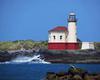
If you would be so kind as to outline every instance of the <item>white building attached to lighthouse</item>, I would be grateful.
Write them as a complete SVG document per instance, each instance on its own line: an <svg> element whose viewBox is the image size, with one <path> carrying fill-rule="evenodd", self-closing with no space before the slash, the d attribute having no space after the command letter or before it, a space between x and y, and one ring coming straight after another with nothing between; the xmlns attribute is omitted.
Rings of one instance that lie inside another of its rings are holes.
<svg viewBox="0 0 100 80"><path fill-rule="evenodd" d="M68 19L68 27L64 26L58 26L53 29L52 29L48 31L49 33L48 48L49 49L60 50L71 49L69 50L79 49L79 43L77 41L77 35L76 22L77 22L75 13L70 13Z"/></svg>

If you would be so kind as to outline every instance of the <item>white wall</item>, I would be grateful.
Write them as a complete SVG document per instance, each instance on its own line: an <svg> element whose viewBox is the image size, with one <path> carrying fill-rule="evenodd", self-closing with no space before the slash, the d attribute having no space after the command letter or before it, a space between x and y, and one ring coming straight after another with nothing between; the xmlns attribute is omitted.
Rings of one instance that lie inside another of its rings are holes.
<svg viewBox="0 0 100 80"><path fill-rule="evenodd" d="M76 22L69 22L68 25L68 35L67 42L77 42L77 31L76 26Z"/></svg>
<svg viewBox="0 0 100 80"><path fill-rule="evenodd" d="M82 42L82 46L81 49L96 49L94 47L94 43L92 42Z"/></svg>
<svg viewBox="0 0 100 80"><path fill-rule="evenodd" d="M48 37L49 37L48 43L49 42L58 42L56 43L60 42L58 43L63 42L67 42L67 32L63 32L65 31L61 32L50 32ZM62 39L60 39L60 36L62 36ZM53 36L55 36L55 40L54 37Z"/></svg>

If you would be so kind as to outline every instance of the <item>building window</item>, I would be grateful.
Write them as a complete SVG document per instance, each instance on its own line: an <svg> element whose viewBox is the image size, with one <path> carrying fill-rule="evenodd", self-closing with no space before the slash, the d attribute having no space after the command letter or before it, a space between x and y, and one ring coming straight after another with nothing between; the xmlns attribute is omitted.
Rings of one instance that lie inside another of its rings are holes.
<svg viewBox="0 0 100 80"><path fill-rule="evenodd" d="M54 35L53 37L54 41L56 38Z"/></svg>
<svg viewBox="0 0 100 80"><path fill-rule="evenodd" d="M62 36L60 36L60 41L62 38Z"/></svg>

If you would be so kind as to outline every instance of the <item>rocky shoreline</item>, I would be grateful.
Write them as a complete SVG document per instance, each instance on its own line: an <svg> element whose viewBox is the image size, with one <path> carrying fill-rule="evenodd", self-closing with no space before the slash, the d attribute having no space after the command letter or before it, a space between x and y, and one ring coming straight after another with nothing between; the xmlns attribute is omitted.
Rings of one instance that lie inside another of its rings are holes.
<svg viewBox="0 0 100 80"><path fill-rule="evenodd" d="M69 51L67 50L63 51L65 50L60 51L56 50L40 49L38 50L22 50L8 51L0 51L0 62L10 61L11 60L17 57L18 56L27 56L32 57L32 56L40 54L41 55L41 59L42 57L45 61L53 63L100 63L100 50L79 50L73 51L75 50L70 51L69 49Z"/></svg>
<svg viewBox="0 0 100 80"><path fill-rule="evenodd" d="M68 71L55 73L53 72L47 72L47 74L45 80L100 80L100 73L90 73L87 71L80 68L76 68L76 67L72 65L73 66L69 68Z"/></svg>
<svg viewBox="0 0 100 80"><path fill-rule="evenodd" d="M100 50L61 50L63 51L59 50L51 50L45 49L47 50L42 50L40 51L43 56L44 56L46 62L47 61L53 63L100 63Z"/></svg>
<svg viewBox="0 0 100 80"><path fill-rule="evenodd" d="M25 51L21 50L13 50L11 51L0 51L0 62L3 62L10 61L19 56L29 56L30 57L34 55L35 53L35 51L31 50L23 50Z"/></svg>

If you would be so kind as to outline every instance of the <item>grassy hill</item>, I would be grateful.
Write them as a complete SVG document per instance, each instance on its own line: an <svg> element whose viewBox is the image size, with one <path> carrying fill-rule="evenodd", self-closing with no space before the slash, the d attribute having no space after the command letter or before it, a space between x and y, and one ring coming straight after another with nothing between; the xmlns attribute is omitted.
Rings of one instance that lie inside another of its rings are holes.
<svg viewBox="0 0 100 80"><path fill-rule="evenodd" d="M46 48L47 46L47 41L40 41L26 40L17 40L15 41L10 41L4 42L0 42L0 50L2 51L15 50L20 50L22 48L28 50L29 49L38 48L42 48L42 47Z"/></svg>

